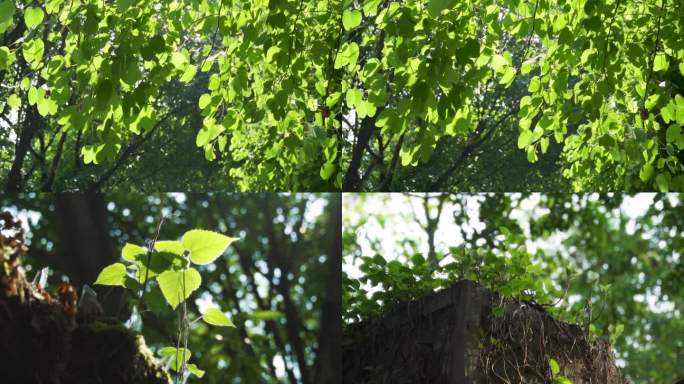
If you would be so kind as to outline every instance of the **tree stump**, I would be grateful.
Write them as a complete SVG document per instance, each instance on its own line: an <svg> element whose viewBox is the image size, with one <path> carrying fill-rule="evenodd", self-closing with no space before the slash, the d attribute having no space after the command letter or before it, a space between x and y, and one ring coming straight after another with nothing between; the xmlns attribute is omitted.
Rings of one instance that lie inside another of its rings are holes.
<svg viewBox="0 0 684 384"><path fill-rule="evenodd" d="M91 318L85 319L77 317L76 289L64 282L54 294L27 281L21 263L21 258L26 252L21 224L7 212L2 212L0 218L0 370L3 383L22 384L77 384L88 383L111 384L171 384L170 377L146 346L143 338L111 318Z"/></svg>
<svg viewBox="0 0 684 384"><path fill-rule="evenodd" d="M556 360L561 368L556 377L565 376L575 384L617 384L622 382L610 345L605 341L590 341L579 326L556 320L538 304L504 298L472 281L463 280L450 287L417 300L401 304L382 317L347 326L343 348L344 383L393 384L425 383L442 384L518 383L537 384L554 382L548 359ZM502 308L496 317L491 310L497 307Z"/></svg>

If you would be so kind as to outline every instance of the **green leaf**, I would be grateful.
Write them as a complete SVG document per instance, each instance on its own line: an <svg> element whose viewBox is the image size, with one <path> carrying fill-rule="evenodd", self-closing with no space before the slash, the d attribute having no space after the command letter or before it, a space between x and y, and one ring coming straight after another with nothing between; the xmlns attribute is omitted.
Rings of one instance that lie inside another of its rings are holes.
<svg viewBox="0 0 684 384"><path fill-rule="evenodd" d="M8 97L7 102L7 103L12 110L18 110L21 106L21 99L15 94L13 94Z"/></svg>
<svg viewBox="0 0 684 384"><path fill-rule="evenodd" d="M651 94L647 99L644 106L649 111L653 109L657 104L659 100L660 96L659 94Z"/></svg>
<svg viewBox="0 0 684 384"><path fill-rule="evenodd" d="M280 318L283 316L282 312L277 311L273 310L257 310L250 315L251 318L261 320L275 320Z"/></svg>
<svg viewBox="0 0 684 384"><path fill-rule="evenodd" d="M193 268L189 268L184 271L178 271L168 270L164 272L157 277L157 281L164 297L169 305L174 309L181 303L187 299L201 284L201 277L198 271Z"/></svg>
<svg viewBox="0 0 684 384"><path fill-rule="evenodd" d="M535 65L535 62L531 60L526 60L528 61L523 62L521 68L521 74L525 75L531 72Z"/></svg>
<svg viewBox="0 0 684 384"><path fill-rule="evenodd" d="M177 372L181 369L183 362L187 362L191 356L191 352L189 349L180 347L181 348L171 347L164 347L159 350L159 355L164 359L168 359L170 363L170 367L173 371Z"/></svg>
<svg viewBox="0 0 684 384"><path fill-rule="evenodd" d="M200 369L194 364L187 364L186 367L190 373L191 373L197 377L200 378L204 377L205 371Z"/></svg>
<svg viewBox="0 0 684 384"><path fill-rule="evenodd" d="M566 377L562 376L559 377L555 379L554 384L573 384L571 380Z"/></svg>
<svg viewBox="0 0 684 384"><path fill-rule="evenodd" d="M671 177L669 173L664 172L657 175L655 180L657 185L660 192L669 192L669 186Z"/></svg>
<svg viewBox="0 0 684 384"><path fill-rule="evenodd" d="M540 139L540 144L542 153L546 153L548 149L549 143L549 139L548 137L544 137Z"/></svg>
<svg viewBox="0 0 684 384"><path fill-rule="evenodd" d="M179 70L185 70L185 69L188 64L188 60L186 56L182 53L180 52L173 52L170 61L175 68Z"/></svg>
<svg viewBox="0 0 684 384"><path fill-rule="evenodd" d="M52 14L58 11L61 5L64 1L65 0L47 0L45 4L45 9L48 14Z"/></svg>
<svg viewBox="0 0 684 384"><path fill-rule="evenodd" d="M58 107L55 101L49 98L41 98L37 100L37 106L39 114L44 117L50 115L56 115Z"/></svg>
<svg viewBox="0 0 684 384"><path fill-rule="evenodd" d="M665 123L669 123L674 120L675 120L676 113L676 109L675 105L671 99L670 102L660 109L661 116Z"/></svg>
<svg viewBox="0 0 684 384"><path fill-rule="evenodd" d="M4 33L13 23L13 19L16 8L15 7L14 0L2 0L0 3L0 35Z"/></svg>
<svg viewBox="0 0 684 384"><path fill-rule="evenodd" d="M181 256L182 256L186 249L181 242L177 241L156 241L154 245L155 250L162 252L167 252Z"/></svg>
<svg viewBox="0 0 684 384"><path fill-rule="evenodd" d="M508 65L508 63L506 59L501 55L497 54L497 55L492 56L491 63L492 68L497 72L502 73Z"/></svg>
<svg viewBox="0 0 684 384"><path fill-rule="evenodd" d="M225 129L222 125L218 125L212 121L206 124L201 128L196 137L196 147L203 147L209 143L221 134Z"/></svg>
<svg viewBox="0 0 684 384"><path fill-rule="evenodd" d="M351 108L355 107L360 105L362 100L363 100L363 92L358 89L355 88L347 90L346 95L346 102L348 107Z"/></svg>
<svg viewBox="0 0 684 384"><path fill-rule="evenodd" d="M181 82L188 83L192 81L192 80L195 76L197 72L197 67L193 65L188 65L180 79Z"/></svg>
<svg viewBox="0 0 684 384"><path fill-rule="evenodd" d="M427 7L429 14L433 17L438 17L441 13L444 10L451 7L455 4L456 0L429 0Z"/></svg>
<svg viewBox="0 0 684 384"><path fill-rule="evenodd" d="M121 263L115 263L108 266L103 269L98 276L98 277L94 285L125 286L124 285L126 274L126 266Z"/></svg>
<svg viewBox="0 0 684 384"><path fill-rule="evenodd" d="M528 87L528 91L532 93L536 93L539 90L541 86L541 82L539 78L539 77L536 76L531 79L529 84Z"/></svg>
<svg viewBox="0 0 684 384"><path fill-rule="evenodd" d="M674 143L678 142L679 138L681 135L681 129L682 128L677 125L674 124L669 126L666 132L666 139L668 143Z"/></svg>
<svg viewBox="0 0 684 384"><path fill-rule="evenodd" d="M507 67L505 70L503 75L499 82L499 84L505 85L506 87L510 86L515 78L516 72L516 70L512 67Z"/></svg>
<svg viewBox="0 0 684 384"><path fill-rule="evenodd" d="M615 344L615 343L624 330L624 324L618 324L614 326L612 325L613 324L609 325L609 336L611 344Z"/></svg>
<svg viewBox="0 0 684 384"><path fill-rule="evenodd" d="M558 365L557 361L551 358L549 360L549 365L551 372L554 377L559 374L560 370L559 363Z"/></svg>
<svg viewBox="0 0 684 384"><path fill-rule="evenodd" d="M648 181L652 176L654 170L652 165L650 164L644 164L644 165L640 171L639 175L640 179L644 182Z"/></svg>
<svg viewBox="0 0 684 384"><path fill-rule="evenodd" d="M4 47L0 47L0 70L2 70L6 69L12 64L13 64L16 59L16 55L6 47L2 46Z"/></svg>
<svg viewBox="0 0 684 384"><path fill-rule="evenodd" d="M346 30L350 30L356 27L361 24L362 18L362 13L358 10L347 10L343 12L342 20L344 29Z"/></svg>
<svg viewBox="0 0 684 384"><path fill-rule="evenodd" d="M199 108L202 110L204 110L211 101L211 95L207 94L202 94L199 99L198 104Z"/></svg>
<svg viewBox="0 0 684 384"><path fill-rule="evenodd" d="M528 147L532 141L533 135L531 131L527 130L523 130L520 134L518 138L517 144L519 149L522 149Z"/></svg>
<svg viewBox="0 0 684 384"><path fill-rule="evenodd" d="M662 53L658 53L655 57L653 65L653 70L656 72L662 71L666 71L668 69L669 65L668 59L666 54Z"/></svg>
<svg viewBox="0 0 684 384"><path fill-rule="evenodd" d="M114 85L112 80L108 79L101 79L96 88L96 95L95 102L96 108L102 111L107 111L110 107L110 101L114 93Z"/></svg>
<svg viewBox="0 0 684 384"><path fill-rule="evenodd" d="M22 51L25 60L31 64L34 69L41 60L43 56L45 47L43 41L40 39L34 39L23 44Z"/></svg>
<svg viewBox="0 0 684 384"><path fill-rule="evenodd" d="M42 9L37 7L28 7L24 12L24 20L28 28L31 29L41 24L44 19L44 13Z"/></svg>
<svg viewBox="0 0 684 384"><path fill-rule="evenodd" d="M557 14L553 23L553 28L555 32L557 32L564 28L567 24L567 20L564 14L560 13L561 14Z"/></svg>
<svg viewBox="0 0 684 384"><path fill-rule="evenodd" d="M182 241L183 246L190 251L190 258L193 263L202 265L210 263L220 256L233 241L237 240L237 238L232 238L216 232L197 229L186 232L183 236Z"/></svg>
<svg viewBox="0 0 684 384"><path fill-rule="evenodd" d="M219 326L236 327L232 322L223 312L218 309L214 308L208 308L202 317L204 321L212 325Z"/></svg>
<svg viewBox="0 0 684 384"><path fill-rule="evenodd" d="M126 243L122 250L122 258L127 261L132 262L136 261L137 257L142 255L146 255L148 251L146 248L130 243Z"/></svg>
<svg viewBox="0 0 684 384"><path fill-rule="evenodd" d="M319 174L322 180L328 180L334 173L336 168L334 163L327 162L325 163L324 163L320 170Z"/></svg>
<svg viewBox="0 0 684 384"><path fill-rule="evenodd" d="M180 270L186 267L189 263L183 258L170 252L156 252L145 254L141 254L136 257L136 265L138 268L136 275L137 280L143 285L147 280L152 279L164 272L173 268L177 270Z"/></svg>
<svg viewBox="0 0 684 384"><path fill-rule="evenodd" d="M377 9L380 4L382 0L366 0L363 4L363 12L368 16L372 16L376 14L377 13Z"/></svg>
<svg viewBox="0 0 684 384"><path fill-rule="evenodd" d="M354 42L349 43L345 43L345 44L338 54L335 60L334 67L336 69L348 66L350 69L356 66L359 54L359 46Z"/></svg>

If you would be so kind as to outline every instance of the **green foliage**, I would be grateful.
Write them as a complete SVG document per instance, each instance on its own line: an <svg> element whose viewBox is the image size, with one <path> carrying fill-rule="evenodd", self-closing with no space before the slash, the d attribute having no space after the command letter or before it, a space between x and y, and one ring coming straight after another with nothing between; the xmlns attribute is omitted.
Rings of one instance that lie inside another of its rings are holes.
<svg viewBox="0 0 684 384"><path fill-rule="evenodd" d="M201 273L202 284L186 301L191 328L187 348L192 350L191 362L207 371L201 381L208 384L241 383L279 383L289 381L289 371L302 371L315 384L314 373L318 368L317 347L326 345L327 335L321 333L325 303L335 298L330 277L340 264L330 257L331 238L341 232L330 224L330 216L337 212L329 204L336 196L332 194L289 194L163 193L139 194L126 189L119 192L87 196L102 203L102 212L107 212L106 236L120 255L104 253L86 254L83 263L56 264L57 260L77 260L69 247L60 223L65 205L56 203L56 199L70 196L47 194L0 194L0 206L15 207L29 217L40 215L40 219L29 223L32 240L31 251L25 262L30 278L44 266L50 266L53 280L67 275L74 282L86 266L99 265L105 266L114 262L131 263L127 258L119 260L127 243L147 244L135 239L147 239L156 232L160 215L167 214L154 249L176 243L184 232L192 228L214 229L241 239L229 245L224 256L207 265L190 264ZM98 285L94 287L106 313L116 313L134 329L138 329L154 351L167 346L175 347L182 304L173 312L154 279L149 280L141 303L140 295L141 283L137 288L125 289L123 306L121 300L121 288ZM220 309L237 327L213 327L200 317L208 306ZM139 274L143 282L146 271L142 268L125 281L132 288ZM272 363L280 359L289 362L284 370L271 370ZM303 345L304 365L299 369L296 346ZM289 309L297 314L296 318L286 317L285 297L289 298ZM289 290L280 293L284 277L289 279ZM288 326L299 325L300 332L288 334ZM101 270L90 270L88 280L93 281ZM146 149L142 155L161 157L164 150L149 154ZM274 248L283 259L268 257ZM140 179L149 188L153 188L152 180ZM190 176L178 172L180 181ZM277 275L286 266L290 273ZM173 141L176 137L170 134L167 139ZM193 376L187 382L199 381ZM152 269L159 269L153 261Z"/></svg>
<svg viewBox="0 0 684 384"><path fill-rule="evenodd" d="M202 280L200 273L191 264L205 265L213 262L224 253L229 244L236 239L208 230L195 229L185 232L181 241L172 241L166 240L154 241L152 249L128 243L122 248L121 257L130 264L116 263L106 267L101 271L95 283L101 285L122 286L135 290L144 290L148 281L156 281L165 300L174 310L188 299L192 293L200 287ZM183 315L180 333L184 338L183 347L163 347L158 353L170 362L170 368L181 376L185 370L200 378L205 374L194 364L186 364L191 356L190 350L186 348L188 327L186 309L183 305ZM235 327L232 321L219 309L209 307L201 317L208 325Z"/></svg>
<svg viewBox="0 0 684 384"><path fill-rule="evenodd" d="M357 189L374 188L387 183L394 188L412 189L404 185L428 169L431 173L430 183L440 190L455 186L450 181L458 177L445 161L459 171L467 171L468 166L484 156L499 157L500 146L486 145L504 129L506 136L518 135L518 148L524 152L529 163L538 163L546 156L555 156L555 150L548 152L553 140L562 153L561 168L555 170L568 180L573 190L681 190L684 186L684 165L681 159L682 147L670 144L661 133L671 125L661 117L660 109L684 93L684 76L670 64L684 61L681 18L682 5L678 2L659 1L653 4L615 0L603 2L567 1L510 2L429 0L418 2L390 2L382 4L375 18L369 11L353 36L362 35L359 62L377 61L379 69L367 72L361 65L346 66L342 58L339 67L345 69L342 84L343 92L363 91L381 112L379 117L371 119L376 128L370 141L358 141L365 133L359 120L350 121L347 128L356 141L349 144L355 151L365 153L361 165L355 170L367 182L350 186ZM459 115L467 111L469 123L456 130L450 128ZM351 3L345 14L366 9L366 3ZM652 177L638 177L646 165L657 170ZM477 184L465 179L459 190L480 189ZM345 115L360 111L354 103L346 103ZM393 159L394 150L401 155L401 167L419 170L401 169ZM488 167L482 172L507 172L506 168ZM516 107L497 101L509 97ZM389 115L394 117L391 125L382 120ZM457 132L461 134L460 141L449 138ZM431 167L433 161L442 165Z"/></svg>
<svg viewBox="0 0 684 384"><path fill-rule="evenodd" d="M560 368L558 363L555 359L551 358L550 357L548 361L549 363L549 368L551 372L553 380L553 384L572 384L572 381L566 377L562 375L560 375Z"/></svg>
<svg viewBox="0 0 684 384"><path fill-rule="evenodd" d="M120 263L116 263L111 265L104 268L99 275L95 283L95 284L117 286L124 286L125 278L127 274L125 265Z"/></svg>
<svg viewBox="0 0 684 384"><path fill-rule="evenodd" d="M214 1L198 4L82 1L77 4L54 0L39 5L21 0L0 1L0 69L5 87L0 93L3 102L13 95L11 107L20 113L1 112L26 134L27 142L45 141L37 156L4 148L2 157L26 166L23 177L36 178L51 188L65 188L78 175L87 180L88 172L107 175L134 161L141 144L192 155L194 168L218 169L234 190L340 190L345 182L350 189L410 189L427 181L440 189L464 183L472 187L478 180L459 180L459 172L470 163L503 176L506 172L495 164L503 139L517 136L522 170L531 174L544 168L576 190L681 190L684 185L681 141L676 133L682 126L680 103L684 90L681 2L663 0L650 4L631 0L506 2L487 0L429 0L405 2L359 1ZM27 175L34 162L39 162L44 176ZM21 180L20 187L40 188L40 181ZM158 165L151 158L145 165L148 179ZM507 156L514 157L515 146L504 140ZM79 161L61 162L69 151ZM31 97L32 89L46 92L38 98ZM46 127L38 132L29 129L38 123Z"/></svg>
<svg viewBox="0 0 684 384"><path fill-rule="evenodd" d="M609 341L624 364L620 371L633 383L665 382L684 373L675 362L681 344L669 337L684 330L680 315L683 293L680 282L684 272L678 258L683 249L681 216L684 205L680 194L599 195L537 194L528 195L496 194L474 195L456 194L446 195L428 194L428 208L434 210L440 197L445 200L443 218L435 228L435 258L423 257L430 251L423 211L412 211L425 196L382 196L363 194L349 199L345 207L344 232L344 318L349 323L380 314L396 303L418 297L464 278L477 281L508 296L539 303L556 318L581 325L593 339L600 338ZM501 311L493 308L493 316L501 315Z"/></svg>
<svg viewBox="0 0 684 384"><path fill-rule="evenodd" d="M183 235L182 242L183 247L190 252L190 259L193 263L201 265L211 263L218 257L223 254L225 250L236 238L232 238L215 232L203 230L190 230Z"/></svg>
<svg viewBox="0 0 684 384"><path fill-rule="evenodd" d="M181 303L187 299L201 284L201 277L199 273L196 269L190 267L181 271L167 270L157 276L157 280L162 293L170 306L174 309Z"/></svg>
<svg viewBox="0 0 684 384"><path fill-rule="evenodd" d="M234 325L230 319L226 317L224 313L218 309L214 308L208 308L203 315L202 319L209 324L217 326L223 326L234 327Z"/></svg>

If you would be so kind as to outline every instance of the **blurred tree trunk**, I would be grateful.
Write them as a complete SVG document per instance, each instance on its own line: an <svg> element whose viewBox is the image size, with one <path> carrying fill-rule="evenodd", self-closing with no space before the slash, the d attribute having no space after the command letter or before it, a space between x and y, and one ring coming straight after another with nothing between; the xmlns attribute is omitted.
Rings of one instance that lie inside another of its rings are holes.
<svg viewBox="0 0 684 384"><path fill-rule="evenodd" d="M118 256L110 235L110 227L108 221L107 203L103 195L91 193L60 193L53 195L55 208L54 215L59 227L59 234L61 241L57 242L56 257L54 261L69 278L73 285L93 284L102 268L116 261ZM123 288L107 288L98 289L99 298L106 313L113 316L118 312L123 294Z"/></svg>
<svg viewBox="0 0 684 384"><path fill-rule="evenodd" d="M341 356L342 334L341 307L341 287L342 281L341 277L342 251L342 211L340 194L331 194L328 212L330 218L328 230L330 234L330 246L326 263L328 267L325 294L322 304L320 326L318 341L318 349L314 369L314 383L327 384L336 384L342 382L342 365Z"/></svg>

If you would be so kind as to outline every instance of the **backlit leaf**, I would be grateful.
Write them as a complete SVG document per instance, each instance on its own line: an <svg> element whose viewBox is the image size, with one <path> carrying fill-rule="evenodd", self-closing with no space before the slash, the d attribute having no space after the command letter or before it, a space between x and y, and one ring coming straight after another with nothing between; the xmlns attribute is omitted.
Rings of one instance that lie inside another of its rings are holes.
<svg viewBox="0 0 684 384"><path fill-rule="evenodd" d="M157 281L164 297L169 305L174 309L181 303L187 299L201 284L201 277L198 271L193 268L188 268L186 271L180 271L168 270L162 273L157 277Z"/></svg>
<svg viewBox="0 0 684 384"><path fill-rule="evenodd" d="M42 9L38 7L28 7L24 12L24 19L26 24L29 29L31 29L41 24L44 19L44 13Z"/></svg>
<svg viewBox="0 0 684 384"><path fill-rule="evenodd" d="M190 259L193 263L202 265L210 263L223 254L226 249L231 243L237 239L216 232L205 230L195 229L187 232L183 235L182 242L183 246L190 251Z"/></svg>
<svg viewBox="0 0 684 384"><path fill-rule="evenodd" d="M205 312L202 317L204 321L211 325L220 326L235 327L231 320L226 316L223 312L216 308L208 308Z"/></svg>
<svg viewBox="0 0 684 384"><path fill-rule="evenodd" d="M120 263L115 263L108 266L103 269L98 276L94 284L97 285L124 286L125 278L127 273L125 264Z"/></svg>
<svg viewBox="0 0 684 384"><path fill-rule="evenodd" d="M347 10L343 12L342 20L344 29L346 30L350 30L357 27L361 23L362 17L361 12L357 10Z"/></svg>

